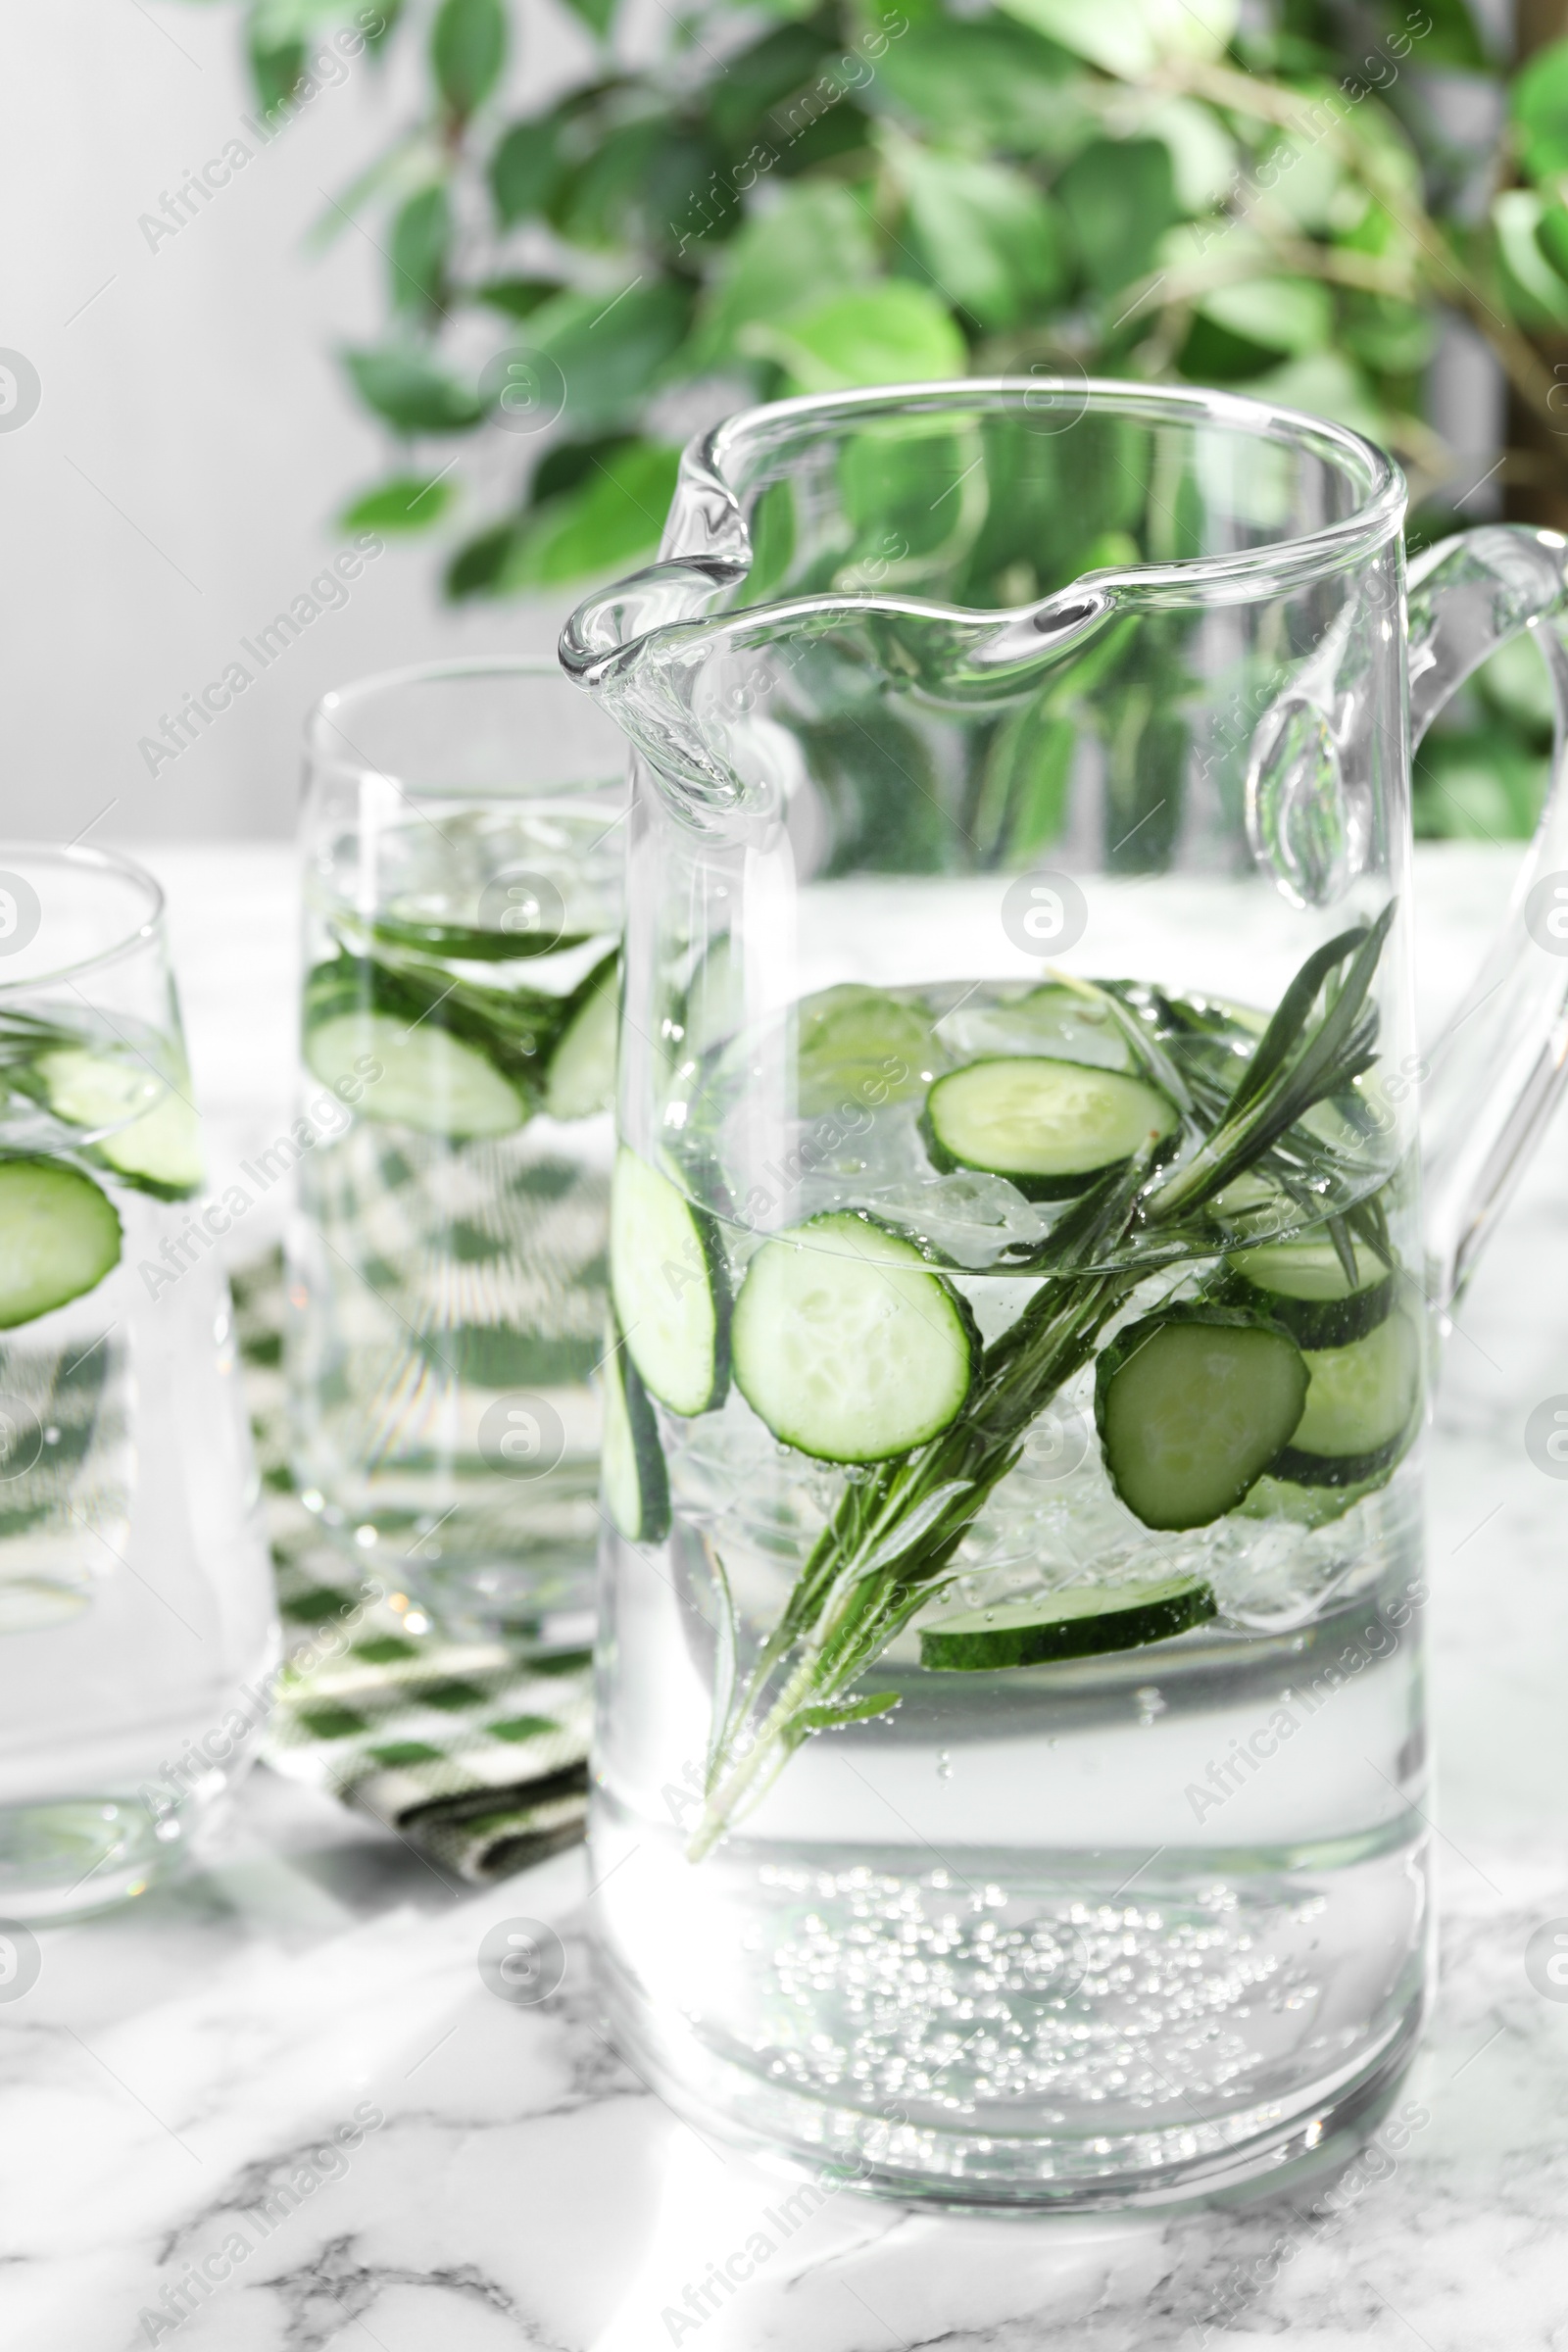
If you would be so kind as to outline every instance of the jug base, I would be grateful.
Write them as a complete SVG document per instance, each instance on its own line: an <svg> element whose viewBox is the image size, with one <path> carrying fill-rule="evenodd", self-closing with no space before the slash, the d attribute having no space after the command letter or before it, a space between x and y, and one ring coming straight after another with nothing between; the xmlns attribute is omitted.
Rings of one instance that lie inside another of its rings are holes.
<svg viewBox="0 0 1568 2352"><path fill-rule="evenodd" d="M1135 2148L1085 2132L1069 2137L891 2127L875 2114L832 2106L766 2083L749 2070L717 2056L667 2017L657 2016L625 1986L606 1983L607 2006L616 2046L652 2090L696 2131L726 2141L765 2167L812 2183L817 2204L847 2189L910 2205L968 2212L1112 2211L1252 2200L1298 2188L1345 2166L1382 2125L1418 2048L1427 2001L1419 1995L1379 2044L1350 2067L1304 2087L1300 2095L1138 2133ZM797 2226L816 2204L793 2217Z"/></svg>

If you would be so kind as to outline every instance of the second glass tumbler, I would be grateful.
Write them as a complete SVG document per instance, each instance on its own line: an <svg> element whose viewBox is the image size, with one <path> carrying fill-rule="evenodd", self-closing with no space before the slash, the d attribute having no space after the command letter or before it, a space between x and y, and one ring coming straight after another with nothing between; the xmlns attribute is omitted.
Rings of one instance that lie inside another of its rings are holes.
<svg viewBox="0 0 1568 2352"><path fill-rule="evenodd" d="M548 662L470 662L392 673L327 695L309 724L304 826L305 957L300 1115L287 1142L300 1195L289 1245L289 1361L295 1476L307 1504L374 1573L416 1594L453 1629L505 1625L547 1645L578 1643L589 1630L597 1531L599 1410L590 1376L602 1351L625 795L623 742Z"/></svg>

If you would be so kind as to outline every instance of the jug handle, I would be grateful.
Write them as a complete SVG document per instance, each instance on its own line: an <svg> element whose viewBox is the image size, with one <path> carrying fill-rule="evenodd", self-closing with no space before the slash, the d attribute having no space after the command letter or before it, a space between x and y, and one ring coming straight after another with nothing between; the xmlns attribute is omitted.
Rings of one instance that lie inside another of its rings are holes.
<svg viewBox="0 0 1568 2352"><path fill-rule="evenodd" d="M1568 1070L1568 662L1561 632L1567 597L1568 539L1553 531L1496 524L1476 529L1433 546L1410 567L1408 600L1411 751L1451 694L1501 643L1529 628L1545 661L1554 700L1554 738L1547 795L1498 932L1476 977L1424 1058L1422 1096L1428 1299L1442 1317L1459 1296L1558 1099Z"/></svg>

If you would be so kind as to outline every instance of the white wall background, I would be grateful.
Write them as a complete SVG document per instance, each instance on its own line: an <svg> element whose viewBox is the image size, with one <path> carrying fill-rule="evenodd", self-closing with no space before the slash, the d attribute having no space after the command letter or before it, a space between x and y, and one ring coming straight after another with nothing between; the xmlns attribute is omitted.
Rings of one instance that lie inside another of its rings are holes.
<svg viewBox="0 0 1568 2352"><path fill-rule="evenodd" d="M0 832L68 840L90 825L94 841L281 835L294 823L301 720L324 687L369 670L453 652L550 652L568 604L441 607L433 540L396 539L356 584L347 607L322 614L176 762L151 777L136 745L310 582L341 543L331 520L348 496L392 470L394 447L353 404L331 356L338 343L374 340L382 324L385 264L363 230L346 229L323 258L304 251L306 231L406 113L409 91L358 60L342 86L325 90L175 237L150 250L137 219L237 134L253 101L240 65L237 10L170 0L2 0L0 21L0 346L24 353L42 381L38 412L0 442ZM536 33L534 53L514 62L515 87L558 77L575 43L564 19Z"/></svg>

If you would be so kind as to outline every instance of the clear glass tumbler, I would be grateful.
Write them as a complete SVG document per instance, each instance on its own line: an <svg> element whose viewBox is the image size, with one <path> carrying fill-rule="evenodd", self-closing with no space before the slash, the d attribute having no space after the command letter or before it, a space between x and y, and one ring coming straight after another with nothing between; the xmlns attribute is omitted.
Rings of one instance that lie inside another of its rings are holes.
<svg viewBox="0 0 1568 2352"><path fill-rule="evenodd" d="M128 860L95 851L0 843L0 1914L59 1918L134 1894L172 1867L253 1754L269 1699L277 1627L219 1243L230 1220L222 1200L203 1198L203 1161L156 881Z"/></svg>
<svg viewBox="0 0 1568 2352"><path fill-rule="evenodd" d="M1411 966L1410 744L1453 686L1505 637L1532 627L1562 698L1565 542L1557 533L1484 528L1403 564L1403 483L1384 454L1338 426L1224 395L1134 385L980 380L792 401L735 416L687 451L659 564L581 608L562 656L636 742L612 1259L617 1336L605 1452L609 1542L592 1837L612 2013L641 2077L708 2125L915 2198L1112 2204L1239 2182L1368 2125L1412 2054L1433 1943L1420 1466L1432 1336L1563 1080L1568 969L1551 929L1568 860L1568 800L1558 779L1499 949L1437 1049L1416 1044Z"/></svg>
<svg viewBox="0 0 1568 2352"><path fill-rule="evenodd" d="M296 1475L307 1504L368 1567L383 1563L448 1626L504 1624L546 1646L578 1644L591 1629L601 1418L591 1376L602 1354L625 801L623 741L549 663L485 662L403 671L329 694L310 721L304 830L306 935L300 1116L271 1157L298 1170L299 1205L289 1243L287 1353Z"/></svg>

